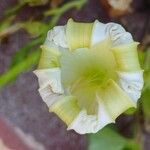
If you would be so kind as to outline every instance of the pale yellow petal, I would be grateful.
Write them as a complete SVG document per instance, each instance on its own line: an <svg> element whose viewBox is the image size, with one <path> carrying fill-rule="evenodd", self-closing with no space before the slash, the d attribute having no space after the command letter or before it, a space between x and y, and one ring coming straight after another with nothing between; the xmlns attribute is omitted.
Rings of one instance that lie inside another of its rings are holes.
<svg viewBox="0 0 150 150"><path fill-rule="evenodd" d="M70 50L74 50L78 48L82 48L89 47L90 45L91 35L93 23L81 23L75 22L71 19L69 19L67 23L66 30L66 32L67 42Z"/></svg>
<svg viewBox="0 0 150 150"><path fill-rule="evenodd" d="M101 88L99 92L98 92L100 99L102 99L108 112L109 112L113 120L114 120L122 113L126 110L131 107L136 107L136 103L132 101L132 99L128 96L126 94L113 80L109 80L106 85L105 87Z"/></svg>
<svg viewBox="0 0 150 150"><path fill-rule="evenodd" d="M63 98L59 100L55 103L49 108L50 111L56 113L59 117L61 119L68 125L72 122L79 113L80 111L80 109L77 103L77 99L73 96L64 96Z"/></svg>
<svg viewBox="0 0 150 150"><path fill-rule="evenodd" d="M48 68L59 67L59 63L60 53L58 47L53 45L52 47L48 47L45 45L43 45L41 46L42 50L41 55L39 63L38 69L44 69Z"/></svg>
<svg viewBox="0 0 150 150"><path fill-rule="evenodd" d="M112 51L114 55L115 59L117 63L117 69L120 71L136 71L140 70L140 66L138 58L137 48L138 42L131 42L133 43L121 45L116 47L112 48Z"/></svg>

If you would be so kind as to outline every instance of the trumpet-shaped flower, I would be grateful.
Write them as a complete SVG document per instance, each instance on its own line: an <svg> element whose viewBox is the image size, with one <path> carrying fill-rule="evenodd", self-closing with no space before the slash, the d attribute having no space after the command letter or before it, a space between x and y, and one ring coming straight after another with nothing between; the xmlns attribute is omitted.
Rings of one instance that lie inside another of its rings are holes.
<svg viewBox="0 0 150 150"><path fill-rule="evenodd" d="M141 70L138 59L137 48L138 42L134 42L130 33L126 32L124 28L118 24L114 23L110 23L104 24L96 20L94 23L79 23L75 22L70 18L66 26L57 26L48 32L45 43L41 46L42 50L41 56L38 69L34 71L39 80L39 92L45 102L49 107L49 111L57 114L68 126L68 130L72 129L81 134L90 133L94 133L98 131L108 124L110 123L114 123L116 118L122 113L131 107L136 107L137 101L140 97L143 84L143 70Z"/></svg>

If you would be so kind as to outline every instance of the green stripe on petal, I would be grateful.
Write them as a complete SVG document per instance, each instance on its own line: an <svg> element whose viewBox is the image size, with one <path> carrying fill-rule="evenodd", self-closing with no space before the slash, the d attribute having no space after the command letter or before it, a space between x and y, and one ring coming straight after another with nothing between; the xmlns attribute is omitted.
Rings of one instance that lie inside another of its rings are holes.
<svg viewBox="0 0 150 150"><path fill-rule="evenodd" d="M108 38L98 43L91 47L92 52L96 54L97 57L98 55L99 59L99 63L100 61L102 65L103 63L104 68L107 68L108 72L107 72L109 75L109 77L115 79L113 80L117 79L116 73L117 65L115 59L115 58L112 51L110 49L112 45L112 43L110 39Z"/></svg>
<svg viewBox="0 0 150 150"><path fill-rule="evenodd" d="M129 98L125 93L113 80L109 80L105 86L106 87L101 88L101 90L99 92L99 96L103 101L105 104L105 105L113 120L115 120L118 116L129 108L134 107L136 107L136 103L133 102L132 99Z"/></svg>
<svg viewBox="0 0 150 150"><path fill-rule="evenodd" d="M60 100L59 100L55 103L49 108L50 110L51 111L55 113L68 125L71 123L72 123L72 122L79 113L80 111L80 109L77 103L77 99L73 96L67 96L65 97Z"/></svg>
<svg viewBox="0 0 150 150"><path fill-rule="evenodd" d="M67 23L66 32L67 41L69 46L70 51L71 50L74 50L78 48L88 47L90 46L91 36L92 31L93 23L79 23L75 22L71 19L69 19Z"/></svg>
<svg viewBox="0 0 150 150"><path fill-rule="evenodd" d="M117 63L117 66L118 70L123 71L136 71L140 70L140 66L138 58L137 47L137 45L140 43L136 42L133 42L129 44L125 44L117 47L112 48L113 53Z"/></svg>
<svg viewBox="0 0 150 150"><path fill-rule="evenodd" d="M59 50L55 47L51 47L51 48L44 45L41 46L42 50L41 55L39 63L38 69L44 69L49 68L58 67L60 66L59 62L60 54Z"/></svg>
<svg viewBox="0 0 150 150"><path fill-rule="evenodd" d="M77 97L78 103L81 109L86 109L88 114L95 114L97 111L97 104L95 101L95 92L98 89L110 79L116 80L117 76L116 78L115 60L111 51L107 50L102 51L104 47L99 45L94 45L96 46L91 49L81 48L76 50L76 51L71 52L67 51L62 51L62 56L60 61L61 65L61 76L63 87L69 89L71 94Z"/></svg>

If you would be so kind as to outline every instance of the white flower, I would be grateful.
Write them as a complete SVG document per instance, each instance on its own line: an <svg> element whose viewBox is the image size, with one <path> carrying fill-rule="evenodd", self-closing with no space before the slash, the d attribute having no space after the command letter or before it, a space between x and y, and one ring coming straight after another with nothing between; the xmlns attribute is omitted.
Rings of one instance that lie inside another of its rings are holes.
<svg viewBox="0 0 150 150"><path fill-rule="evenodd" d="M138 60L137 50L136 50L138 43L133 41L131 34L125 31L125 30L121 25L114 23L110 23L104 24L96 20L94 23L77 23L70 19L66 26L59 26L49 31L44 46L42 46L42 52L39 67L35 72L38 77L40 86L39 91L43 99L48 106L50 111L54 112L68 125L68 130L72 129L81 134L90 133L94 133L101 129L106 125L110 123L114 123L116 118L130 107L136 107L137 101L140 97L143 84L143 70L141 70Z"/></svg>

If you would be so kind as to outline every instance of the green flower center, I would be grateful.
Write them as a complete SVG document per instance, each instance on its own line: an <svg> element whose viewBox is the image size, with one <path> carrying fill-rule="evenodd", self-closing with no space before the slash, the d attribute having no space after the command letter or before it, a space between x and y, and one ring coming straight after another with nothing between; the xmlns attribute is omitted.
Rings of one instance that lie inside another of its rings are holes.
<svg viewBox="0 0 150 150"><path fill-rule="evenodd" d="M61 64L61 71L62 83L64 87L64 88L68 89L69 93L70 94L76 97L79 105L81 109L86 109L88 114L95 114L97 110L96 92L107 85L107 81L110 79L116 80L116 71L115 73L116 67L115 60L111 51L107 50L103 51L97 48L95 49L81 48L71 52L65 49L62 53L60 64Z"/></svg>

